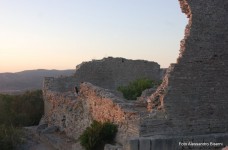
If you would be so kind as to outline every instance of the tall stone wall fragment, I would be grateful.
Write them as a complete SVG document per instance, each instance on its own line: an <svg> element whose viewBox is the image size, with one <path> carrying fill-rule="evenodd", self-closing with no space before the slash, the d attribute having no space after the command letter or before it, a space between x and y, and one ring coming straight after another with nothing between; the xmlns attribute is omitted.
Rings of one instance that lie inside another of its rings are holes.
<svg viewBox="0 0 228 150"><path fill-rule="evenodd" d="M142 135L156 135L160 134L185 135L216 133L221 133L228 132L228 80L228 16L228 0L179 0L182 10L190 20L185 30L185 36L180 45L180 55L176 64L173 64L165 77L162 84L151 97L151 103L148 107L151 112L156 111L160 111L164 113L164 123L159 127L153 126L152 123L148 123L150 119L148 119L144 122L142 127L143 131Z"/></svg>

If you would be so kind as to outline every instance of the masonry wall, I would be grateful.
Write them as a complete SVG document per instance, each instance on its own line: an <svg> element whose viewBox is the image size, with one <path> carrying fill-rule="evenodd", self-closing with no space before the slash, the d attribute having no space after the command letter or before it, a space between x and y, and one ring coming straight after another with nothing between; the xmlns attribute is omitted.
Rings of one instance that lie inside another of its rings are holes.
<svg viewBox="0 0 228 150"><path fill-rule="evenodd" d="M89 83L82 83L80 89L81 89L79 95L80 99L85 102L85 105L89 111L90 114L92 119L97 121L104 122L108 121L118 125L118 133L116 138L117 142L121 143L122 144L126 143L129 138L132 137L138 137L139 135L139 121L140 117L139 112L136 108L134 103L128 102L121 98L117 97L106 89L106 90L93 85Z"/></svg>
<svg viewBox="0 0 228 150"><path fill-rule="evenodd" d="M118 133L116 138L118 142L123 144L130 137L135 137L139 136L139 115L137 111L132 108L133 104L125 102L124 100L115 96L110 92L106 89L100 88L89 83L83 83L80 87L80 91L78 96L76 97L73 90L63 92L50 90L44 91L44 97L46 101L49 105L48 111L45 115L46 120L49 126L57 126L61 131L65 132L67 136L77 139L87 127L91 124L92 120L96 120L102 122L109 121L114 123L118 125Z"/></svg>
<svg viewBox="0 0 228 150"><path fill-rule="evenodd" d="M73 92L65 92L47 91L44 96L49 104L49 111L45 115L46 122L47 122L49 126L57 126L61 132L65 132L67 136L77 139L83 131L84 129L90 125L91 121L90 115L85 110L84 106L81 101L77 100Z"/></svg>
<svg viewBox="0 0 228 150"><path fill-rule="evenodd" d="M227 123L228 125L228 52L228 1L226 0L179 0L181 5L182 10L190 19L185 31L185 37L181 42L180 56L179 57L176 64L171 66L169 72L164 79L163 83L156 93L151 96L152 101L149 107L152 112L158 111L163 112L163 117L156 125L156 119L146 119L142 122L141 131L141 136L146 136L164 134L169 135L192 135L197 134L220 133L228 132Z"/></svg>
<svg viewBox="0 0 228 150"><path fill-rule="evenodd" d="M55 99L59 100L58 95L56 97L56 94L62 94L63 93L71 92L73 93L75 89L74 88L74 87L79 85L79 81L72 77L61 77L57 78L51 77L45 77L43 83L43 89L44 107L44 112L45 116L51 110L53 106L52 102L56 102L54 101ZM53 95L49 95L54 93L52 92L56 93ZM65 97L67 96L66 94ZM51 100L52 98L53 100Z"/></svg>
<svg viewBox="0 0 228 150"><path fill-rule="evenodd" d="M145 77L152 80L161 80L164 73L164 69L160 69L160 65L154 62L142 60L131 60L123 58L115 58L110 57L99 60L95 60L87 62L82 63L76 67L76 71L74 76L68 77L58 77L60 78L47 77L44 79L43 88L44 95L46 91L54 91L63 92L74 91L74 87L79 87L81 82L89 82L100 87L113 90L114 92L119 86L128 85L132 81L136 80L136 79ZM45 114L49 111L52 105L47 99L44 100L45 106L44 105L45 110Z"/></svg>
<svg viewBox="0 0 228 150"><path fill-rule="evenodd" d="M141 78L145 77L149 79L156 80L161 80L162 76L163 76L162 72L164 71L160 70L160 65L154 62L142 60L132 60L121 58L115 58L109 57L101 60L95 60L83 63L77 66L75 76L75 78L79 80L80 81L85 81L104 88L111 89L115 89L120 86L124 85L128 85L130 81L133 81L139 78Z"/></svg>

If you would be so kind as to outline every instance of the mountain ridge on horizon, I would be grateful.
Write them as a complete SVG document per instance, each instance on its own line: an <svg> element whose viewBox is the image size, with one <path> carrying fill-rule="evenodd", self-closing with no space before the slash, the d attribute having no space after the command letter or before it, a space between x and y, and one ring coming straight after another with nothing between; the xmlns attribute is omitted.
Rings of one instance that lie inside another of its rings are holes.
<svg viewBox="0 0 228 150"><path fill-rule="evenodd" d="M36 71L62 71L73 70L75 69L47 69L39 68L37 69L29 69L17 71L10 71L0 72L0 74L12 74L25 72Z"/></svg>
<svg viewBox="0 0 228 150"><path fill-rule="evenodd" d="M9 93L20 92L28 90L40 89L42 88L43 78L47 76L55 77L64 76L70 76L74 74L75 70L73 69L62 70L50 69L52 70L44 69L37 69L33 70L26 70L18 72L12 73L13 72L0 73L0 93Z"/></svg>

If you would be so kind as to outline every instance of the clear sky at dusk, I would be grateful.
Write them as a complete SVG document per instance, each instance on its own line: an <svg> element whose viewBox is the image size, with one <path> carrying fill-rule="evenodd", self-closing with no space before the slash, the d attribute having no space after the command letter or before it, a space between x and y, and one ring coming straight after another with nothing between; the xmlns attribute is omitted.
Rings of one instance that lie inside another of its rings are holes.
<svg viewBox="0 0 228 150"><path fill-rule="evenodd" d="M184 37L184 29L187 23L187 17L181 12L178 0L169 0L165 1L157 0L65 0L0 0L0 72L14 72L33 69L74 69L76 65L84 61L88 61L94 59L99 59L110 56L117 57L123 57L131 59L144 59L158 62L163 67L168 67L170 63L175 63L178 56L180 40Z"/></svg>

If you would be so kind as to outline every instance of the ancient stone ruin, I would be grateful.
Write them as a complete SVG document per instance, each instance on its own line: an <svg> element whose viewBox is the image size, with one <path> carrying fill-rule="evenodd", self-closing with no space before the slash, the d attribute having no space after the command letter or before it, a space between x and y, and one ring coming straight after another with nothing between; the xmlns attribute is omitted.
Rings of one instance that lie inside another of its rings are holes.
<svg viewBox="0 0 228 150"><path fill-rule="evenodd" d="M75 78L80 81L85 81L104 88L111 89L115 89L120 86L128 85L130 81L134 81L136 79L145 77L146 78L154 80L160 80L162 75L162 70L160 69L160 65L154 62L147 61L143 60L132 60L121 58L115 58L109 57L101 60L96 60L82 63L76 67Z"/></svg>
<svg viewBox="0 0 228 150"><path fill-rule="evenodd" d="M228 112L226 107L228 106L228 97L227 93L228 89L228 82L227 78L228 72L228 44L226 23L228 23L227 10L228 2L221 0L216 1L210 0L205 3L204 1L182 0L180 2L182 10L190 19L185 31L185 37L181 42L181 49L177 64L172 65L169 72L164 79L163 85L151 96L152 103L150 109L155 110L163 111L166 119L173 127L169 126L170 131L161 131L167 134L181 134L185 135L215 133L223 133L228 131L227 125L228 123ZM153 105L153 101L159 101L159 105Z"/></svg>
<svg viewBox="0 0 228 150"><path fill-rule="evenodd" d="M228 93L228 82L227 78L228 72L228 40L227 36L228 28L226 25L228 22L227 13L228 15L228 2L224 0L210 0L206 1L202 0L179 0L182 11L186 14L189 19L188 25L186 26L184 39L181 41L180 54L176 64L172 64L168 70L162 84L152 96L149 101L148 108L151 113L161 113L159 118L151 117L146 118L141 124L141 136L154 136L158 135L173 136L192 136L191 139L199 142L206 141L216 142L216 140L223 144L228 142L228 136L221 135L220 139L211 134L226 133L228 132ZM205 136L200 138L194 135L202 135ZM176 144L171 142L170 147Z"/></svg>
<svg viewBox="0 0 228 150"><path fill-rule="evenodd" d="M118 125L118 133L116 139L117 143L121 144L122 149L137 150L168 149L220 149L228 144L228 56L228 16L228 1L224 0L179 0L182 11L189 18L189 22L185 30L185 36L180 45L180 53L176 64L171 64L160 86L147 100L148 106L140 105L140 103L127 101L120 97L113 91L120 85L126 84L139 77L150 77L154 79L161 79L161 71L159 65L153 62L141 61L135 62L121 58L106 58L102 60L85 63L77 67L76 72L74 77L60 78L46 78L44 82L44 86L43 90L45 102L45 119L49 126L57 126L60 131L64 131L68 136L77 139L86 127L89 126L92 120L103 121L110 121ZM195 147L184 143L189 143L205 143L205 145L200 147ZM75 96L74 87L80 85L78 96ZM107 146L106 149L112 149Z"/></svg>
<svg viewBox="0 0 228 150"><path fill-rule="evenodd" d="M116 140L120 143L126 143L130 137L139 137L139 120L141 108L143 106L143 110L146 111L146 106L141 105L136 103L125 100L120 93L116 91L117 87L124 85L128 85L130 82L140 78L146 78L154 80L161 80L163 71L157 63L143 60L130 60L122 58L114 58L110 57L99 60L94 60L89 62L85 62L77 66L76 69L75 75L71 77L63 77L57 78L49 77L45 77L43 90L45 109L45 121L50 126L56 126L60 131L65 133L69 137L77 139L87 127L91 124L92 120L101 121L101 122L110 121L119 125L118 132ZM76 94L75 87L79 88L79 93Z"/></svg>

